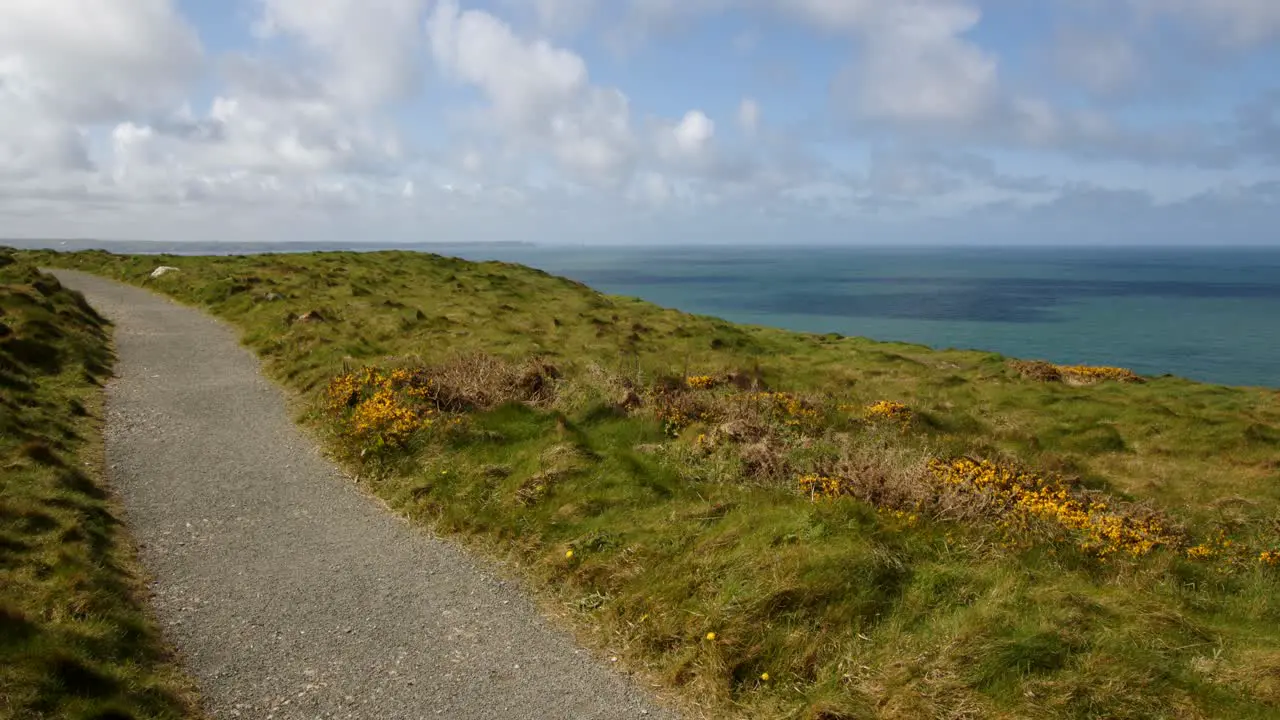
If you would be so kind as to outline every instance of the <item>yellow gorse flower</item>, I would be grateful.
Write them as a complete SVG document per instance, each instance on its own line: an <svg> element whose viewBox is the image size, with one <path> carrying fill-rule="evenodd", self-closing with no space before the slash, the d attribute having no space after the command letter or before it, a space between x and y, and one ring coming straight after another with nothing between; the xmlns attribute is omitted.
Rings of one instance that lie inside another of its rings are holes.
<svg viewBox="0 0 1280 720"><path fill-rule="evenodd" d="M432 426L439 413L432 400L434 388L432 381L419 370L400 368L387 372L377 367L366 367L356 371L344 373L331 379L324 393L324 409L341 421L346 432L358 441L402 446L415 432Z"/></svg>
<svg viewBox="0 0 1280 720"><path fill-rule="evenodd" d="M350 417L350 424L354 435L379 439L388 444L403 444L414 431L430 424L429 411L422 414L403 404L393 391L386 389L378 389L373 395L356 406Z"/></svg>
<svg viewBox="0 0 1280 720"><path fill-rule="evenodd" d="M1213 557L1215 551L1209 546L1203 543L1187 548L1185 552L1188 558L1195 559L1205 559Z"/></svg>
<svg viewBox="0 0 1280 720"><path fill-rule="evenodd" d="M1133 382L1141 380L1140 376L1125 368L1101 366L1067 365L1054 365L1055 369L1064 376L1089 381L1113 380L1123 382Z"/></svg>
<svg viewBox="0 0 1280 720"><path fill-rule="evenodd" d="M664 433L670 437L675 438L687 427L693 423L705 419L699 414L689 413L679 409L671 408L662 408L659 412L659 417L663 423Z"/></svg>
<svg viewBox="0 0 1280 720"><path fill-rule="evenodd" d="M1214 537L1190 546L1185 532L1169 524L1163 516L1068 486L1062 480L1007 463L960 458L951 460L932 459L928 467L938 493L968 495L1002 530L1032 533L1037 529L1057 527L1059 538L1069 538L1081 551L1102 559L1118 556L1145 557L1160 548L1170 548L1193 560L1215 560L1227 567L1239 568L1254 558L1264 567L1280 567L1280 550L1257 550L1250 543L1229 537L1220 529ZM865 498L865 488L849 477L813 473L797 477L798 489L818 502L847 496ZM925 506L919 501L911 508L880 506L876 512L909 528L918 525Z"/></svg>
<svg viewBox="0 0 1280 720"><path fill-rule="evenodd" d="M1134 557L1146 555L1157 547L1177 545L1179 538L1156 517L1143 517L1110 508L1107 504L1073 492L1056 480L1006 464L962 458L950 461L935 460L929 464L931 472L941 484L968 491L981 493L995 500L1006 516L1015 521L1020 518L1047 520L1079 536L1081 549L1101 557L1123 552Z"/></svg>
<svg viewBox="0 0 1280 720"><path fill-rule="evenodd" d="M686 386L692 389L713 389L721 384L720 378L712 375L697 375L685 377Z"/></svg>
<svg viewBox="0 0 1280 720"><path fill-rule="evenodd" d="M919 523L919 518L918 514L902 510L894 510L890 511L882 508L880 512L902 523L908 527L914 527Z"/></svg>
<svg viewBox="0 0 1280 720"><path fill-rule="evenodd" d="M881 400L865 408L863 412L865 419L871 422L884 421L898 422L904 425L909 423L912 417L912 410L905 404L893 401Z"/></svg>
<svg viewBox="0 0 1280 720"><path fill-rule="evenodd" d="M775 417L788 426L797 427L808 421L816 420L819 415L818 411L805 401L791 393L783 392L756 392L748 396L754 401L764 403L769 406Z"/></svg>
<svg viewBox="0 0 1280 720"><path fill-rule="evenodd" d="M814 474L808 474L798 478L797 482L802 492L816 499L833 499L850 493L851 485L843 478Z"/></svg>

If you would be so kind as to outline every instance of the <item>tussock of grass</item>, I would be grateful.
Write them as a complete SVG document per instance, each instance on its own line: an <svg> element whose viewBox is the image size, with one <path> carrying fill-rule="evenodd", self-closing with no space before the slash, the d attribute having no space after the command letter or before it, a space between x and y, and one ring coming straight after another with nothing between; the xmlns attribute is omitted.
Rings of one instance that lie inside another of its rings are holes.
<svg viewBox="0 0 1280 720"><path fill-rule="evenodd" d="M408 517L460 534L513 561L588 634L716 717L1269 717L1275 714L1280 575L1272 560L1280 498L1276 440L1280 400L1273 391L1213 387L1165 377L1144 382L1036 382L998 356L743 327L610 297L527 268L400 253L291 255L238 258L142 258L83 253L42 259L141 283L207 308L237 324L274 374L315 404L314 420L369 487ZM161 262L181 269L153 282L145 274ZM315 309L324 322L288 322Z"/></svg>
<svg viewBox="0 0 1280 720"><path fill-rule="evenodd" d="M142 609L141 590L129 542L100 482L101 387L111 363L106 324L79 295L62 288L58 281L0 250L0 718L174 718L194 716L188 686L163 651L158 631Z"/></svg>

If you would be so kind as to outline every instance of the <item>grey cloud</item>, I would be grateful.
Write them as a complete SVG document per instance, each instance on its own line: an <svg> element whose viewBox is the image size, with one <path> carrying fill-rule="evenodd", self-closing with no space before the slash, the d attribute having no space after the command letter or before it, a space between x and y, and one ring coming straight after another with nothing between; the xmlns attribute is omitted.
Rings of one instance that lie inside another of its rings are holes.
<svg viewBox="0 0 1280 720"><path fill-rule="evenodd" d="M156 133L187 142L202 144L217 144L227 140L226 124L216 118L195 118L169 115L156 118L148 124Z"/></svg>
<svg viewBox="0 0 1280 720"><path fill-rule="evenodd" d="M914 147L898 145L886 148L882 147L873 152L868 177L868 187L874 193L892 196L924 197L945 195L964 188L977 186L1018 193L1046 193L1058 190L1060 185L1042 176L1014 175L1000 172L990 158L971 151L947 151L921 146Z"/></svg>
<svg viewBox="0 0 1280 720"><path fill-rule="evenodd" d="M1269 181L1250 185L1217 187L1178 201L1160 203L1143 190L1106 188L1085 184L1068 186L1056 197L1044 203L999 202L977 207L956 221L957 226L990 242L1092 244L1262 245L1276 243L1275 228L1280 227L1280 182Z"/></svg>
<svg viewBox="0 0 1280 720"><path fill-rule="evenodd" d="M1239 145L1242 152L1264 159L1272 163L1280 164L1280 89L1276 89L1238 109L1237 120L1240 131Z"/></svg>
<svg viewBox="0 0 1280 720"><path fill-rule="evenodd" d="M988 157L972 152L940 152L935 151L922 154L922 159L997 189L1028 193L1045 193L1059 189L1060 185L1043 176L1012 175L998 171L995 162Z"/></svg>
<svg viewBox="0 0 1280 720"><path fill-rule="evenodd" d="M250 95L282 101L319 99L327 96L323 79L313 72L305 72L295 66L284 66L276 62L260 57L243 53L231 53L221 58L220 69L228 90L233 95Z"/></svg>
<svg viewBox="0 0 1280 720"><path fill-rule="evenodd" d="M1100 31L1096 26L1059 29L1052 48L1052 60L1057 74L1098 97L1114 98L1130 94L1143 78L1147 70L1143 59L1133 40L1116 32Z"/></svg>

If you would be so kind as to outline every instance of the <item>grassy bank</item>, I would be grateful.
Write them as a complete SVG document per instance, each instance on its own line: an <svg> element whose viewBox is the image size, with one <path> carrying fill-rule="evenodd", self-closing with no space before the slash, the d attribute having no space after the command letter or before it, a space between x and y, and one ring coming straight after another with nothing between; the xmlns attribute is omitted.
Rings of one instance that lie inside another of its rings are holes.
<svg viewBox="0 0 1280 720"><path fill-rule="evenodd" d="M61 287L58 281L0 249L0 718L177 718L193 716L188 687L164 651L157 629L143 610L142 593L129 539L102 484L102 387L112 362L106 323L77 295Z"/></svg>
<svg viewBox="0 0 1280 720"><path fill-rule="evenodd" d="M219 258L131 257L92 252L36 258L139 283L209 310L235 324L272 374L308 400L311 419L367 486L409 517L461 535L512 561L595 641L669 684L713 717L1270 717L1280 710L1280 529L1280 396L1273 390L1214 387L1170 377L1138 378L1122 371L1017 362L995 355L738 326L611 296L526 268L405 253L287 255ZM159 263L180 268L158 279L147 277Z"/></svg>

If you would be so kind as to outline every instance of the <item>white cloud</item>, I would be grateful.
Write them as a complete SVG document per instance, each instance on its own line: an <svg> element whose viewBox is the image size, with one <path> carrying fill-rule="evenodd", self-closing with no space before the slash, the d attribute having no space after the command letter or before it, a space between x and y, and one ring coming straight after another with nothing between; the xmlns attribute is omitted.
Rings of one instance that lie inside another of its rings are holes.
<svg viewBox="0 0 1280 720"><path fill-rule="evenodd" d="M487 12L477 11L460 12L455 0L442 0L429 18L428 27L432 52L438 66L444 72L482 89L489 97L502 120L516 124L529 125L546 122L555 110L577 97L588 84L586 63L574 53L554 46L545 41L526 41L516 35L510 26Z"/></svg>
<svg viewBox="0 0 1280 720"><path fill-rule="evenodd" d="M633 154L629 101L619 90L591 85L585 63L579 55L543 40L528 40L517 35L509 25L487 12L472 10L461 12L455 0L442 0L433 12L427 26L433 56L442 73L480 89L491 103L492 120L517 143L549 143L553 157L584 179L608 183L620 181L630 170Z"/></svg>
<svg viewBox="0 0 1280 720"><path fill-rule="evenodd" d="M462 156L459 163L462 169L470 173L478 173L483 169L485 164L483 156L478 152L474 150L467 150Z"/></svg>
<svg viewBox="0 0 1280 720"><path fill-rule="evenodd" d="M73 125L45 114L38 108L26 106L7 97L6 88L0 86L0 178L25 178L43 174L91 170L93 165L88 153L85 133Z"/></svg>
<svg viewBox="0 0 1280 720"><path fill-rule="evenodd" d="M672 130L672 136L674 140L676 150L689 156L696 156L705 152L715 133L715 123L699 110L690 110Z"/></svg>
<svg viewBox="0 0 1280 720"><path fill-rule="evenodd" d="M383 0L369 4L354 0L326 0L316 7L289 0L263 0L257 30L263 39L285 43L285 51L300 46L302 53L227 54L219 65L222 87L202 113L185 105L175 111L148 113L116 124L111 132L109 172L114 191L146 197L172 197L183 201L292 202L347 204L375 192L401 193L405 185L394 179L406 159L397 133L378 120L378 108L412 91L421 63L413 57L423 47L415 21L420 3Z"/></svg>
<svg viewBox="0 0 1280 720"><path fill-rule="evenodd" d="M665 206L673 199L674 190L669 180L658 172L647 171L637 175L628 193L628 197L632 202L656 208L661 208Z"/></svg>
<svg viewBox="0 0 1280 720"><path fill-rule="evenodd" d="M194 31L180 18L167 0L84 0L74 3L51 3L46 0L6 0L0 4L0 85L6 93L5 103L24 102L71 123L110 121L132 113L160 108L182 96L193 73L202 61L202 47Z"/></svg>
<svg viewBox="0 0 1280 720"><path fill-rule="evenodd" d="M836 86L852 99L854 111L868 119L910 123L972 123L989 111L999 92L996 58L961 36L977 24L982 15L976 8L950 3L932 2L892 6L891 10L873 13L858 2L851 7L863 8L857 14L850 11L846 22L860 21L865 48L862 57L843 72Z"/></svg>
<svg viewBox="0 0 1280 720"><path fill-rule="evenodd" d="M320 70L334 94L351 101L369 105L376 105L414 93L421 80L421 21L425 8L425 0L259 0L262 15L255 26L258 34L267 38L281 36L295 39L322 64Z"/></svg>
<svg viewBox="0 0 1280 720"><path fill-rule="evenodd" d="M0 164L3 175L28 177L87 169L92 166L83 125L110 122L159 109L179 100L202 62L202 47L195 33L184 23L166 0L85 0L81 2L53 4L40 0L7 0L0 4Z"/></svg>
<svg viewBox="0 0 1280 720"><path fill-rule="evenodd" d="M554 154L564 166L589 180L609 184L622 181L631 170L635 151L630 122L629 101L625 95L614 89L591 88L580 100L577 105L559 110L551 115L551 136Z"/></svg>
<svg viewBox="0 0 1280 720"><path fill-rule="evenodd" d="M738 119L739 125L745 134L749 135L755 135L759 127L761 110L758 102L752 98L744 98L740 103L738 111Z"/></svg>

